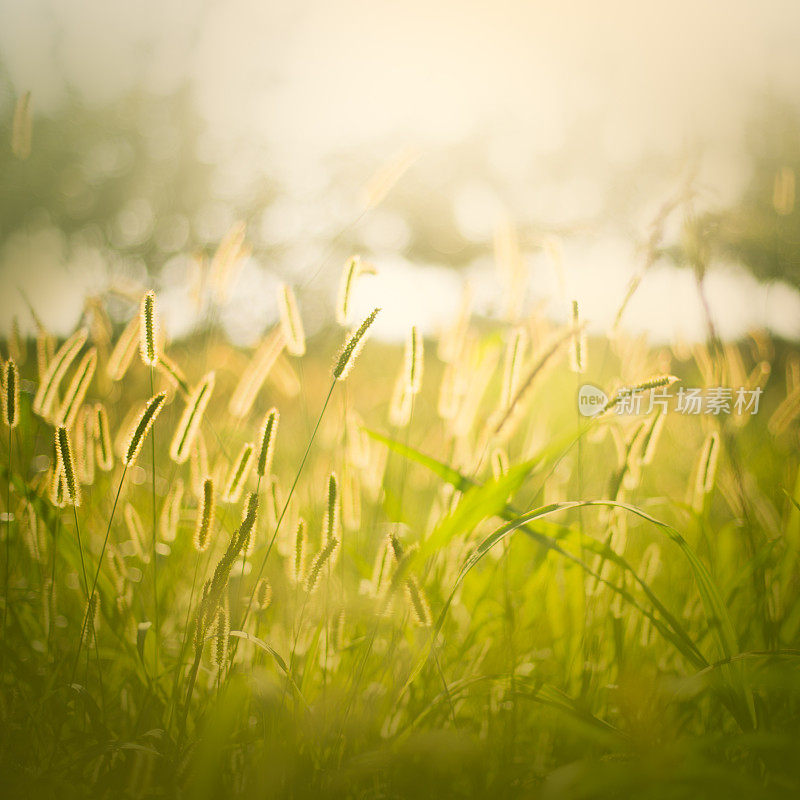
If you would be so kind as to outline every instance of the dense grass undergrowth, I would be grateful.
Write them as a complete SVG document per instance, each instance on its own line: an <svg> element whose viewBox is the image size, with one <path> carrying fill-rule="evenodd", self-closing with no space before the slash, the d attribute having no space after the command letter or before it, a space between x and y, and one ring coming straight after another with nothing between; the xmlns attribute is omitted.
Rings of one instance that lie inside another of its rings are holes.
<svg viewBox="0 0 800 800"><path fill-rule="evenodd" d="M2 616L0 762L4 797L534 797L790 797L800 792L800 648L798 432L800 353L759 333L742 342L720 343L712 329L707 344L656 349L623 333L585 341L577 309L559 325L536 314L492 324L471 318L468 299L454 327L433 340L411 329L405 351L370 339L348 308L348 282L360 280L358 263L348 265L339 302L339 327L305 339L292 292L281 293L282 322L251 353L228 345L213 325L187 341L168 343L159 333L158 296L113 298L132 322L112 326L105 296L89 301L77 333L57 341L40 320L35 341L12 334L3 342L2 498ZM683 387L764 389L757 414L647 412L651 396ZM589 381L610 397L604 414L590 418L578 414L578 388ZM631 397L619 388L643 385L641 414L618 413Z"/></svg>

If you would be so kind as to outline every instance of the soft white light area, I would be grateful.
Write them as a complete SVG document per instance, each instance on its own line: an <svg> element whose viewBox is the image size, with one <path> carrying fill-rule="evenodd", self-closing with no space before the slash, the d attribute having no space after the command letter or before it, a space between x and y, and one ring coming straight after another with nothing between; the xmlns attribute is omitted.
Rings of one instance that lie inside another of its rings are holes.
<svg viewBox="0 0 800 800"><path fill-rule="evenodd" d="M49 227L29 236L18 235L9 240L0 255L3 265L0 275L0 325L4 332L10 329L13 318L17 317L21 331L35 331L32 316L28 313L27 302L31 303L35 312L46 316L49 329L60 334L74 330L79 320L86 296L103 292L108 286L106 267L98 252L87 247L77 247L69 254L63 234Z"/></svg>
<svg viewBox="0 0 800 800"><path fill-rule="evenodd" d="M230 301L222 313L222 321L229 337L234 344L243 345L254 345L269 326L278 320L278 291L279 279L272 273L266 270L252 258L247 258L237 279L232 287Z"/></svg>
<svg viewBox="0 0 800 800"><path fill-rule="evenodd" d="M442 324L456 315L460 300L460 277L451 270L441 266L412 264L400 258L392 257L381 261L376 275L365 275L360 278L352 296L353 318L356 325L376 307L380 307L381 311L373 327L375 337L387 340L403 339L412 325L416 325L425 336L437 334Z"/></svg>
<svg viewBox="0 0 800 800"><path fill-rule="evenodd" d="M336 0L207 0L144 0L131 4L94 0L0 0L0 51L15 91L32 90L34 115L46 114L68 101L67 86L94 107L136 88L164 95L188 81L204 125L197 154L220 169L198 219L155 220L152 208L133 197L113 226L112 239L120 245L140 242L153 232L179 249L190 228L208 243L216 243L234 220L236 199L264 179L274 180L282 190L272 205L255 211L247 232L254 244L279 251L274 262L247 262L221 318L234 341L252 344L277 317L275 290L278 275L295 286L311 332L324 322L317 299L304 296L329 287L331 307L338 266L325 261L330 241L358 216L353 201L372 168L405 146L419 147L424 155L414 167L420 194L433 196L464 239L488 252L495 223L506 212L523 226L564 229L565 297L547 259L538 251L523 254L529 275L526 309L542 304L555 319L563 319L574 296L594 331L606 330L640 261L631 242L642 234L671 189L642 178L650 193L628 217L585 234L584 223L602 214L608 188L623 171L654 154L677 164L696 145L703 152L698 179L711 206L736 198L747 178L741 153L742 126L755 95L768 89L788 97L800 95L800 4L795 0L674 0L655 4L638 0ZM359 315L382 304L376 335L400 339L412 323L431 333L456 313L465 275L474 281L479 312L496 314L501 301L491 257L483 255L460 273L447 270L448 250L438 241L441 264L412 264L406 254L416 235L415 220L380 207L357 228L380 274L360 281L355 300ZM100 263L90 249L68 248L59 234L48 232L8 242L0 263L0 326L20 310L18 286L31 296L55 332L65 333L78 319L83 296L100 290L118 265ZM711 270L706 289L716 322L723 335L740 335L753 325L766 325L783 336L800 336L800 295L786 284L760 285L743 271ZM648 331L654 340L705 335L693 275L661 263L648 273L624 316L627 328ZM173 337L188 333L193 326L182 262L174 263L159 287L166 325ZM154 139L169 151L181 145L160 134ZM479 174L472 158L485 158L489 175ZM12 98L0 98L7 119Z"/></svg>

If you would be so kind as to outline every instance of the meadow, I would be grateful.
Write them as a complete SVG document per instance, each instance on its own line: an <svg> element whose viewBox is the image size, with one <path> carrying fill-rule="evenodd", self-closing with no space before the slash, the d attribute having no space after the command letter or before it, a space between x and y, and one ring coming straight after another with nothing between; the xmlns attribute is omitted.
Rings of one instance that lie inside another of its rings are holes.
<svg viewBox="0 0 800 800"><path fill-rule="evenodd" d="M358 798L638 798L795 797L800 793L800 570L799 458L800 352L758 330L741 342L721 342L710 319L707 342L654 347L618 326L605 337L587 337L579 307L567 305L562 320L520 311L517 259L500 265L507 311L494 321L475 315L467 286L454 325L428 338L410 324L404 348L370 338L372 315L354 316L351 293L373 267L355 256L344 264L334 324L306 339L294 290L284 285L275 299L282 319L252 350L230 345L215 321L244 248L245 230L238 226L200 268L195 301L205 327L183 341L165 340L157 291L124 285L87 301L78 329L57 339L32 307L36 338L8 331L2 345L3 419L0 441L2 600L0 769L5 797ZM682 387L733 387L729 409L687 414L674 401ZM595 417L578 413L579 386L601 386L607 396ZM739 386L759 400L758 413L733 407Z"/></svg>

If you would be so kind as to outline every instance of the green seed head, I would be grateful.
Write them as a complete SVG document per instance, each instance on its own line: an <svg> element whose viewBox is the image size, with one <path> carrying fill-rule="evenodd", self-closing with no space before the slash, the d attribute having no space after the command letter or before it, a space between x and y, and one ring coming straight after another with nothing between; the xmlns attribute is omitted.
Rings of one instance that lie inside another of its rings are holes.
<svg viewBox="0 0 800 800"><path fill-rule="evenodd" d="M265 477L270 472L273 456L279 420L279 413L276 408L272 408L268 413L264 423L261 439L261 445L257 465L257 475L261 478Z"/></svg>
<svg viewBox="0 0 800 800"><path fill-rule="evenodd" d="M334 377L338 380L344 380L349 373L358 354L365 343L368 330L373 323L381 308L375 308L359 327L348 339L340 352L333 370Z"/></svg>
<svg viewBox="0 0 800 800"><path fill-rule="evenodd" d="M161 410L166 399L166 393L163 392L156 395L148 401L133 430L124 458L124 463L126 466L132 464L136 459L140 452L145 438Z"/></svg>
<svg viewBox="0 0 800 800"><path fill-rule="evenodd" d="M146 366L155 366L158 362L157 341L156 298L153 290L148 290L142 299L140 311L140 355Z"/></svg>
<svg viewBox="0 0 800 800"><path fill-rule="evenodd" d="M14 359L9 359L4 366L2 380L2 394L3 418L6 425L10 428L16 427L19 421L19 374L17 366Z"/></svg>
<svg viewBox="0 0 800 800"><path fill-rule="evenodd" d="M56 449L66 488L65 501L74 506L80 506L80 486L77 478L74 455L68 429L62 425L56 429Z"/></svg>

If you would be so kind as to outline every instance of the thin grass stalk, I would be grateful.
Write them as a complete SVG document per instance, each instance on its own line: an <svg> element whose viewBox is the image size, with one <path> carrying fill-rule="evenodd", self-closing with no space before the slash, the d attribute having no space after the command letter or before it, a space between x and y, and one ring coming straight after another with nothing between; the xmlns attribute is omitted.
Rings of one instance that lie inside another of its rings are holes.
<svg viewBox="0 0 800 800"><path fill-rule="evenodd" d="M10 547L11 535L11 520L10 505L12 470L12 454L13 432L11 427L9 427L8 434L8 467L6 501L6 524L7 522L5 549L4 588L4 601L2 625L3 653L3 670L0 670L0 675L4 674L4 666L6 646L7 615L9 600L10 567L11 551Z"/></svg>
<svg viewBox="0 0 800 800"><path fill-rule="evenodd" d="M157 680L158 670L158 657L160 638L160 618L159 609L158 578L157 527L156 474L155 468L156 462L156 427L154 418L152 425L151 438L152 502L152 551L153 569L154 623L155 644L154 648L153 679ZM154 384L154 370L155 364L151 360L150 367L150 391L151 397L155 395ZM153 352L155 355L155 348L153 344Z"/></svg>
<svg viewBox="0 0 800 800"><path fill-rule="evenodd" d="M273 545L279 531L295 490L324 415L337 382L338 378L334 377L314 428L283 507L256 577L256 585L261 578ZM251 609L253 597L251 593L239 628L243 630ZM232 658L235 656L235 652L238 647L238 641L234 644Z"/></svg>

